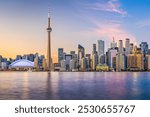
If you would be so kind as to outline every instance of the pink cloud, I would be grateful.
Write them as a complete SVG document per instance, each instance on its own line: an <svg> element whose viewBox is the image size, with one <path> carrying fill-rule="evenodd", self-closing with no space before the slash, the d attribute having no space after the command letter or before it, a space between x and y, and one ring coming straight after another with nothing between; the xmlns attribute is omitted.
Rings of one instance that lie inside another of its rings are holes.
<svg viewBox="0 0 150 117"><path fill-rule="evenodd" d="M131 34L122 28L120 25L116 24L110 24L106 25L107 24L103 25L102 26L97 28L93 30L98 37L106 38L107 40L107 41L111 42L113 37L115 37L115 41L118 42L120 40L125 40L126 38L130 38L131 42L136 43L136 39L134 35Z"/></svg>
<svg viewBox="0 0 150 117"><path fill-rule="evenodd" d="M105 11L115 13L122 15L126 15L128 13L122 9L121 6L121 5L118 0L109 0L106 2L97 2L92 4L88 4L87 3L86 8L90 9L95 10Z"/></svg>
<svg viewBox="0 0 150 117"><path fill-rule="evenodd" d="M100 24L100 22L95 20L91 20L93 24L97 27L90 29L92 30L85 30L80 32L80 36L81 34L84 38L88 39L92 38L91 39L95 38L98 39L103 39L109 43L111 43L113 38L114 37L115 37L115 41L118 42L120 40L126 41L125 40L126 38L130 38L131 42L132 43L137 44L137 41L135 36L124 29L122 28L121 24L117 23L105 22L101 22Z"/></svg>

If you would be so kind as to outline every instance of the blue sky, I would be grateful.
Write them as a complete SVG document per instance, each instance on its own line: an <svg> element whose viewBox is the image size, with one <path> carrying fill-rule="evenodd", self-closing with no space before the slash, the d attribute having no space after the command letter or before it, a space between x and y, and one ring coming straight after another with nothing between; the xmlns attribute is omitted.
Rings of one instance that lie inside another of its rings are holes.
<svg viewBox="0 0 150 117"><path fill-rule="evenodd" d="M148 0L79 0L81 1L73 0L63 0L63 4L62 2L59 3L60 0L56 0L52 2L53 4L52 8L57 15L53 14L54 15L53 17L55 21L60 22L61 22L61 26L56 24L59 29L62 28L62 32L61 39L64 40L70 40L71 45L75 45L75 46L79 43L80 43L91 50L92 48L92 43L97 43L97 40L100 39L105 40L106 44L106 48L107 48L112 40L113 36L114 36L117 42L120 39L125 40L125 38L130 38L132 42L138 45L142 41L147 41L149 44L149 40L150 34L149 36L150 26L150 19L149 12L148 12L150 9L149 4L150 6L150 1ZM63 44L66 45L62 47L68 46L67 44ZM60 31L59 35L60 33L61 35L61 29Z"/></svg>
<svg viewBox="0 0 150 117"><path fill-rule="evenodd" d="M101 39L105 41L107 50L114 35L116 42L120 39L125 40L125 38L130 38L132 42L138 45L142 41L147 41L149 44L150 33L150 18L149 14L150 8L150 0L1 0L0 3L0 41L3 43L0 43L0 54L7 57L13 57L17 54L23 54L39 52L41 54L46 54L47 42L47 34L46 30L47 24L47 14L49 7L51 11L52 33L52 48L53 58L56 59L57 55L57 48L62 47L68 52L71 50L77 50L77 45L80 44L84 46L87 53L91 53L92 49L92 44L95 43L97 44L97 40Z"/></svg>

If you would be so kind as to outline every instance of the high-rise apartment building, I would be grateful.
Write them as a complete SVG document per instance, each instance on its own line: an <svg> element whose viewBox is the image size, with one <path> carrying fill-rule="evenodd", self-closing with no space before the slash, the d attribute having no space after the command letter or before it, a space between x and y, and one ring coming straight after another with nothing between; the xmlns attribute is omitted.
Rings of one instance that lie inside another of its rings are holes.
<svg viewBox="0 0 150 117"><path fill-rule="evenodd" d="M115 58L118 52L117 49L113 48L112 48L108 50L108 65L110 68L114 68L115 67L114 64L114 56Z"/></svg>
<svg viewBox="0 0 150 117"><path fill-rule="evenodd" d="M93 54L97 53L96 48L96 44L93 44L93 51L92 52Z"/></svg>
<svg viewBox="0 0 150 117"><path fill-rule="evenodd" d="M63 48L58 48L58 63L60 64L63 59L64 53Z"/></svg>
<svg viewBox="0 0 150 117"><path fill-rule="evenodd" d="M71 59L70 62L70 69L71 71L75 71L76 69L76 61L73 59Z"/></svg>
<svg viewBox="0 0 150 117"><path fill-rule="evenodd" d="M118 51L119 54L122 54L123 52L123 41L121 40L119 40Z"/></svg>
<svg viewBox="0 0 150 117"><path fill-rule="evenodd" d="M98 54L99 56L104 55L105 47L104 41L102 40L98 40Z"/></svg>
<svg viewBox="0 0 150 117"><path fill-rule="evenodd" d="M120 54L118 53L116 57L116 71L118 71L118 72L126 70L126 56L124 54Z"/></svg>
<svg viewBox="0 0 150 117"><path fill-rule="evenodd" d="M96 66L98 65L98 54L96 53L97 54L92 54L92 70L96 70Z"/></svg>
<svg viewBox="0 0 150 117"><path fill-rule="evenodd" d="M98 63L103 64L105 64L105 44L103 40L98 40Z"/></svg>
<svg viewBox="0 0 150 117"><path fill-rule="evenodd" d="M87 64L87 69L88 71L91 70L91 54L86 54Z"/></svg>
<svg viewBox="0 0 150 117"><path fill-rule="evenodd" d="M125 42L125 51L126 57L129 53L130 55L130 39L127 38Z"/></svg>
<svg viewBox="0 0 150 117"><path fill-rule="evenodd" d="M132 71L139 70L144 70L144 54L143 56L141 48L137 48L136 45L133 50L133 53L128 55L127 58L127 69L130 70L134 70Z"/></svg>
<svg viewBox="0 0 150 117"><path fill-rule="evenodd" d="M142 42L140 45L140 46L142 53L143 54L147 54L148 52L148 46L147 42Z"/></svg>
<svg viewBox="0 0 150 117"><path fill-rule="evenodd" d="M77 69L77 58L78 60L77 55L75 52L76 51L70 51L70 53L72 56L72 63L74 64L73 68L74 70Z"/></svg>
<svg viewBox="0 0 150 117"><path fill-rule="evenodd" d="M78 47L78 57L77 64L78 64L77 67L79 71L81 67L81 59L84 58L85 54L85 50L84 47L79 44Z"/></svg>
<svg viewBox="0 0 150 117"><path fill-rule="evenodd" d="M146 66L147 64L146 69L146 70L150 70L150 55L146 55Z"/></svg>
<svg viewBox="0 0 150 117"><path fill-rule="evenodd" d="M131 55L134 47L134 44L132 43L130 43L130 53Z"/></svg>
<svg viewBox="0 0 150 117"><path fill-rule="evenodd" d="M87 69L87 59L85 57L81 59L81 71L86 71Z"/></svg>
<svg viewBox="0 0 150 117"><path fill-rule="evenodd" d="M72 59L72 55L70 54L66 54L64 60L65 58L66 64L66 70L68 71L72 70L70 69L71 67L70 66L70 62Z"/></svg>

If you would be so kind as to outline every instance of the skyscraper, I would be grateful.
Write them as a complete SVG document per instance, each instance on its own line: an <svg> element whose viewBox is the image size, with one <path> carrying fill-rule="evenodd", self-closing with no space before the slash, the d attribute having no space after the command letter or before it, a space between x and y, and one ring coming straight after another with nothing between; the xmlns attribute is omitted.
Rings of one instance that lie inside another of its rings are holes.
<svg viewBox="0 0 150 117"><path fill-rule="evenodd" d="M134 44L132 43L130 43L130 53L131 55L134 47Z"/></svg>
<svg viewBox="0 0 150 117"><path fill-rule="evenodd" d="M116 71L120 72L121 71L126 70L126 56L124 54L120 53L118 53L116 57Z"/></svg>
<svg viewBox="0 0 150 117"><path fill-rule="evenodd" d="M72 62L71 60L72 64L74 64L72 68L74 68L72 70L74 71L77 67L78 66L77 63L78 63L77 60L77 53L76 55L75 51L70 51L70 53L72 56Z"/></svg>
<svg viewBox="0 0 150 117"><path fill-rule="evenodd" d="M75 51L70 51L71 56L72 54L72 59L76 60L77 62L77 53L76 55Z"/></svg>
<svg viewBox="0 0 150 117"><path fill-rule="evenodd" d="M47 55L47 66L49 71L51 71L51 61L52 63L51 56L51 33L52 29L50 25L50 11L48 14L48 26L47 30L48 34L48 42Z"/></svg>
<svg viewBox="0 0 150 117"><path fill-rule="evenodd" d="M150 55L146 55L146 60L147 64L146 68L147 66L147 70L150 70Z"/></svg>
<svg viewBox="0 0 150 117"><path fill-rule="evenodd" d="M96 50L96 44L93 44L92 59L92 70L96 70L96 66L98 63L98 54Z"/></svg>
<svg viewBox="0 0 150 117"><path fill-rule="evenodd" d="M144 68L145 70L147 65L146 60L146 54L148 54L148 48L149 50L147 42L142 42L140 45L141 50L143 55L144 55L143 59L144 63Z"/></svg>
<svg viewBox="0 0 150 117"><path fill-rule="evenodd" d="M105 49L104 45L104 41L102 40L98 40L98 56L104 55L104 47Z"/></svg>
<svg viewBox="0 0 150 117"><path fill-rule="evenodd" d="M63 59L64 51L63 53L63 48L58 48L58 63L61 64L61 62Z"/></svg>
<svg viewBox="0 0 150 117"><path fill-rule="evenodd" d="M123 53L123 41L121 40L119 40L119 45L118 50L119 54Z"/></svg>
<svg viewBox="0 0 150 117"><path fill-rule="evenodd" d="M119 71L126 70L126 56L124 54L123 41L121 40L119 40L118 51L118 53L116 57L116 71Z"/></svg>
<svg viewBox="0 0 150 117"><path fill-rule="evenodd" d="M82 58L81 63L81 71L86 71L87 69L87 60L84 56L84 58Z"/></svg>
<svg viewBox="0 0 150 117"><path fill-rule="evenodd" d="M142 49L142 54L147 54L148 52L148 46L147 42L142 42L140 45L141 51Z"/></svg>
<svg viewBox="0 0 150 117"><path fill-rule="evenodd" d="M96 54L96 44L93 44L93 54Z"/></svg>
<svg viewBox="0 0 150 117"><path fill-rule="evenodd" d="M96 53L94 54L92 54L92 70L96 70L96 66L98 65L98 54Z"/></svg>
<svg viewBox="0 0 150 117"><path fill-rule="evenodd" d="M98 40L98 63L103 64L105 63L105 54L104 56L105 48L105 44L103 40Z"/></svg>
<svg viewBox="0 0 150 117"><path fill-rule="evenodd" d="M87 64L87 70L89 71L91 68L91 54L86 54Z"/></svg>
<svg viewBox="0 0 150 117"><path fill-rule="evenodd" d="M135 70L133 71L140 70L144 70L144 55L142 53L141 48L137 48L137 46L134 46L133 53L128 55L127 60L127 66L128 70Z"/></svg>
<svg viewBox="0 0 150 117"><path fill-rule="evenodd" d="M77 62L78 66L77 64L78 70L80 70L81 64L81 59L84 58L85 54L85 50L84 47L79 44L78 47L78 62L77 60L78 64Z"/></svg>
<svg viewBox="0 0 150 117"><path fill-rule="evenodd" d="M80 59L84 57L85 55L85 51L84 47L79 44L78 47L78 58Z"/></svg>
<svg viewBox="0 0 150 117"><path fill-rule="evenodd" d="M113 59L114 61L114 56L115 58L117 54L117 50L118 49L112 48L108 50L108 65L110 68L114 68L113 63L114 63Z"/></svg>
<svg viewBox="0 0 150 117"><path fill-rule="evenodd" d="M125 42L125 51L126 57L129 53L130 55L130 39L127 38Z"/></svg>
<svg viewBox="0 0 150 117"><path fill-rule="evenodd" d="M70 62L72 59L72 55L70 54L66 54L64 60L65 58L66 64L66 70L69 71L70 71Z"/></svg>

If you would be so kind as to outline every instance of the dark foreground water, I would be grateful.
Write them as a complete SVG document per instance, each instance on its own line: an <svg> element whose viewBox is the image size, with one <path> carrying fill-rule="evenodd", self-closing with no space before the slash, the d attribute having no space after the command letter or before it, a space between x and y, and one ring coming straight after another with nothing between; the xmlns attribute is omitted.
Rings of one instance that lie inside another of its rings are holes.
<svg viewBox="0 0 150 117"><path fill-rule="evenodd" d="M55 99L62 100L67 99L72 100L77 99L88 99L92 100L99 99L97 100L107 99L105 100L112 99L117 99L121 100L126 99L134 99L132 100L141 99L150 99L150 73L118 73L110 72L112 73L96 72L82 72L78 73L78 72L64 72L57 73L59 72L51 72L53 73L49 74L46 72L0 72L0 99L31 99L35 100L40 99L48 100Z"/></svg>

